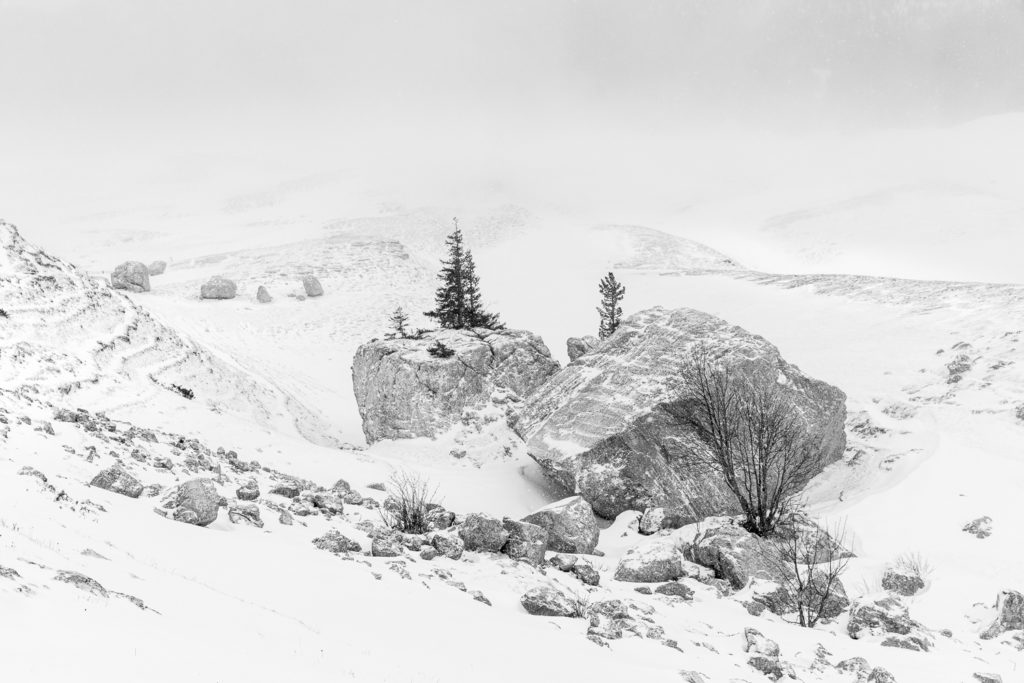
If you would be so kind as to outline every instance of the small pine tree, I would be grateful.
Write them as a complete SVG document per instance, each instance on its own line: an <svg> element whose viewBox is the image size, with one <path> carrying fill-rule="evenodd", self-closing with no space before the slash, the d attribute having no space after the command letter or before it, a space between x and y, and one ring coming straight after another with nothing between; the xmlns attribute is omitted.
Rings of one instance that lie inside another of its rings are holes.
<svg viewBox="0 0 1024 683"><path fill-rule="evenodd" d="M401 306L399 305L391 315L389 319L393 331L396 336L403 339L409 337L406 325L409 319L408 313L407 315Z"/></svg>
<svg viewBox="0 0 1024 683"><path fill-rule="evenodd" d="M601 296L601 302L597 310L600 317L599 338L604 339L614 333L621 323L622 309L620 305L625 293L625 287L618 283L613 273L609 272L607 276L601 279L599 286L599 292Z"/></svg>
<svg viewBox="0 0 1024 683"><path fill-rule="evenodd" d="M442 328L451 329L467 329L475 327L483 327L493 329L502 326L496 314L487 313L483 308L479 285L479 278L476 274L474 261L471 252L465 249L462 235L457 219L453 219L454 223L454 231L445 239L449 255L442 262L442 267L438 277L441 283L435 293L435 309L424 314L437 320Z"/></svg>

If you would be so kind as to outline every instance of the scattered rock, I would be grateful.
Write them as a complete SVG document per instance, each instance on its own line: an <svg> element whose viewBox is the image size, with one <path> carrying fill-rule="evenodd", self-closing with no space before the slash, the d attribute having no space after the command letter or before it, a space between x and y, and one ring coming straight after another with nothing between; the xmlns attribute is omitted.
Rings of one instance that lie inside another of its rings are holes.
<svg viewBox="0 0 1024 683"><path fill-rule="evenodd" d="M693 596L693 591L682 583L673 581L657 587L654 592L658 594L680 597L686 600L692 600Z"/></svg>
<svg viewBox="0 0 1024 683"><path fill-rule="evenodd" d="M309 275L302 277L302 284L307 297L318 297L323 295L323 289L319 281L316 277Z"/></svg>
<svg viewBox="0 0 1024 683"><path fill-rule="evenodd" d="M805 419L811 436L821 441L822 467L841 458L845 448L845 393L834 387L809 377L783 359L777 349L766 340L708 314L690 309L670 310L658 307L629 316L601 345L564 368L527 399L513 426L527 442L528 453L541 464L544 472L568 491L578 491L601 517L613 519L624 511L669 506L681 508L694 518L739 512L736 502L723 479L691 467L694 453L708 448L696 431L686 425L692 410L687 402L679 399L678 370L697 343L708 343L727 361L734 361L738 372L756 385L777 384L787 400L793 403Z"/></svg>
<svg viewBox="0 0 1024 683"><path fill-rule="evenodd" d="M964 526L962 530L980 539L988 538L992 532L992 519L988 516L984 516L973 520Z"/></svg>
<svg viewBox="0 0 1024 683"><path fill-rule="evenodd" d="M767 657L776 658L780 655L780 648L776 642L764 636L761 632L756 629L748 627L744 630L745 646L744 651L750 653L754 653L763 655Z"/></svg>
<svg viewBox="0 0 1024 683"><path fill-rule="evenodd" d="M886 590L891 591L900 595L909 597L914 595L924 588L925 583L921 577L915 572L907 568L895 567L888 567L885 571L882 578L882 587Z"/></svg>
<svg viewBox="0 0 1024 683"><path fill-rule="evenodd" d="M385 439L428 437L436 436L461 423L466 409L479 408L492 403L492 397L501 394L526 398L559 368L540 338L530 332L514 330L440 330L414 338L381 339L361 345L353 358L353 385L365 436L370 443ZM437 343L442 343L455 353L450 357L437 357L427 351Z"/></svg>
<svg viewBox="0 0 1024 683"><path fill-rule="evenodd" d="M868 676L871 670L869 662L864 657L853 657L839 662L835 667L838 671L855 674L859 680L864 679Z"/></svg>
<svg viewBox="0 0 1024 683"><path fill-rule="evenodd" d="M578 556L567 554L563 554L559 553L552 556L550 562L555 568L566 573L571 570L579 560Z"/></svg>
<svg viewBox="0 0 1024 683"><path fill-rule="evenodd" d="M141 483L119 466L115 465L100 472L91 480L90 485L133 498L138 498L144 489Z"/></svg>
<svg viewBox="0 0 1024 683"><path fill-rule="evenodd" d="M897 683L895 677L887 670L881 667L876 667L868 674L867 683Z"/></svg>
<svg viewBox="0 0 1024 683"><path fill-rule="evenodd" d="M294 524L294 519L291 513L286 510L281 510L279 516L278 522L282 525L286 525L290 526Z"/></svg>
<svg viewBox="0 0 1024 683"><path fill-rule="evenodd" d="M256 479L250 479L242 486L236 490L236 496L239 500L250 501L258 499L260 495L260 491Z"/></svg>
<svg viewBox="0 0 1024 683"><path fill-rule="evenodd" d="M862 638L866 635L881 635L887 637L888 642L883 641L883 645L891 647L905 647L909 649L929 650L931 642L923 626L909 617L907 607L896 597L891 596L871 601L861 601L854 604L850 611L850 616L847 626L847 631L850 637L856 639ZM893 635L903 637L892 639Z"/></svg>
<svg viewBox="0 0 1024 683"><path fill-rule="evenodd" d="M259 528L262 528L264 525L260 517L259 507L255 503L235 502L230 502L228 510L229 521L236 524L245 524Z"/></svg>
<svg viewBox="0 0 1024 683"><path fill-rule="evenodd" d="M322 536L315 538L312 542L315 547L334 553L351 552L362 552L361 545L345 536L335 529L331 529Z"/></svg>
<svg viewBox="0 0 1024 683"><path fill-rule="evenodd" d="M272 298L265 286L261 285L257 288L256 297L257 302L263 304L272 302Z"/></svg>
<svg viewBox="0 0 1024 683"><path fill-rule="evenodd" d="M992 673L982 673L978 672L973 674L973 678L980 683L1003 683L1003 679L1000 675Z"/></svg>
<svg viewBox="0 0 1024 683"><path fill-rule="evenodd" d="M600 576L598 572L593 566L586 562L577 562L571 569L571 573L584 584L592 586L598 586L600 582Z"/></svg>
<svg viewBox="0 0 1024 683"><path fill-rule="evenodd" d="M231 280L219 276L215 276L201 286L200 299L233 299L237 294L237 285Z"/></svg>
<svg viewBox="0 0 1024 683"><path fill-rule="evenodd" d="M435 559L439 554L437 550L432 546L424 546L420 551L420 555L421 559L429 561Z"/></svg>
<svg viewBox="0 0 1024 683"><path fill-rule="evenodd" d="M591 506L580 496L572 496L549 505L525 517L521 520L540 526L548 532L548 548L557 552L593 554L599 540L599 530Z"/></svg>
<svg viewBox="0 0 1024 683"><path fill-rule="evenodd" d="M548 544L548 533L542 526L522 521L516 521L506 517L502 523L505 530L508 534L508 539L502 551L513 559L523 559L538 565L544 562L545 554Z"/></svg>
<svg viewBox="0 0 1024 683"><path fill-rule="evenodd" d="M995 607L997 615L992 624L982 632L980 637L985 640L994 638L1009 630L1024 629L1024 595L1017 591L1011 590L1004 590L999 593Z"/></svg>
<svg viewBox="0 0 1024 683"><path fill-rule="evenodd" d="M170 506L174 511L173 515L175 520L201 526L207 526L217 519L219 506L221 497L217 490L215 482L208 478L199 478L187 481L180 486L175 493Z"/></svg>
<svg viewBox="0 0 1024 683"><path fill-rule="evenodd" d="M108 597L108 592L101 584L94 579L74 571L69 571L61 570L54 576L54 580L72 585L79 589L104 598Z"/></svg>
<svg viewBox="0 0 1024 683"><path fill-rule="evenodd" d="M677 529L697 521L698 519L684 509L677 507L666 508L662 507L646 508L639 522L639 532L644 535L652 535L663 529Z"/></svg>
<svg viewBox="0 0 1024 683"><path fill-rule="evenodd" d="M48 479L42 472L35 468L30 466L24 466L19 469L18 474L22 476L31 476L37 478L43 483L47 483Z"/></svg>
<svg viewBox="0 0 1024 683"><path fill-rule="evenodd" d="M135 261L128 261L117 266L111 276L111 283L113 288L125 290L138 293L150 291L149 269L143 263Z"/></svg>
<svg viewBox="0 0 1024 683"><path fill-rule="evenodd" d="M147 266L148 275L152 276L164 274L166 270L167 264L165 261L160 260L156 260Z"/></svg>
<svg viewBox="0 0 1024 683"><path fill-rule="evenodd" d="M375 535L371 540L371 555L375 557L397 557L402 555L403 551L403 547L400 534L392 530L388 530L383 533Z"/></svg>
<svg viewBox="0 0 1024 683"><path fill-rule="evenodd" d="M465 545L465 549L470 551L491 552L496 553L501 551L509 537L509 532L503 527L503 522L494 517L480 513L472 513L467 516L465 521L459 528L458 532Z"/></svg>
<svg viewBox="0 0 1024 683"><path fill-rule="evenodd" d="M299 496L302 490L298 483L293 481L286 481L273 486L269 489L269 493L282 496L289 498L295 498Z"/></svg>
<svg viewBox="0 0 1024 683"><path fill-rule="evenodd" d="M776 658L770 657L763 655L753 655L748 660L748 665L759 671L771 680L778 681L786 675L787 671L781 662Z"/></svg>
<svg viewBox="0 0 1024 683"><path fill-rule="evenodd" d="M452 532L433 532L430 537L431 544L437 552L449 559L456 560L461 559L465 546L460 536Z"/></svg>
<svg viewBox="0 0 1024 683"><path fill-rule="evenodd" d="M488 606L492 606L492 604L486 596L479 590L475 590L468 593L473 597L474 600L482 603Z"/></svg>
<svg viewBox="0 0 1024 683"><path fill-rule="evenodd" d="M538 616L571 617L575 616L576 610L574 603L562 592L552 587L543 586L531 589L521 597L521 603L529 614Z"/></svg>
<svg viewBox="0 0 1024 683"><path fill-rule="evenodd" d="M614 576L615 580L644 583L659 583L674 580L682 576L682 555L672 542L663 541L643 545L629 549L621 559Z"/></svg>

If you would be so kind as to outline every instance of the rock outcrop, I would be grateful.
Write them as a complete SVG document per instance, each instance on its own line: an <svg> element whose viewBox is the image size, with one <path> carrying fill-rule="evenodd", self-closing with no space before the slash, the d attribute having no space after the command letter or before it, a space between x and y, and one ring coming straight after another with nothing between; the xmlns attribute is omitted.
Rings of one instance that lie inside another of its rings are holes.
<svg viewBox="0 0 1024 683"><path fill-rule="evenodd" d="M582 337L571 337L567 339L566 344L568 356L571 362L590 352L600 343L599 339L593 336L586 336Z"/></svg>
<svg viewBox="0 0 1024 683"><path fill-rule="evenodd" d="M835 387L808 377L781 357L777 348L765 339L708 314L688 309L670 310L658 307L631 316L600 346L563 369L528 398L516 421L515 429L527 442L528 450L554 481L586 498L601 517L613 518L625 510L644 510L649 507L677 507L696 517L739 511L723 480L691 466L693 454L706 452L707 446L687 423L690 407L680 398L679 373L696 344L705 344L753 383L777 383L786 398L798 408L812 437L820 438L824 464L837 460L845 450L845 394Z"/></svg>
<svg viewBox="0 0 1024 683"><path fill-rule="evenodd" d="M214 276L207 282L201 286L200 299L234 299L237 293L237 285L231 280L218 276Z"/></svg>
<svg viewBox="0 0 1024 683"><path fill-rule="evenodd" d="M483 407L497 400L502 403L527 397L560 368L541 339L527 331L478 329L474 330L442 330L426 334L419 338L401 338L377 340L360 346L353 361L353 385L366 439L371 443L384 439L431 437L441 434L460 422L466 409ZM439 342L454 352L449 358L432 355L428 350Z"/></svg>
<svg viewBox="0 0 1024 683"><path fill-rule="evenodd" d="M523 518L523 521L542 527L548 532L548 548L556 552L589 554L594 552L599 540L600 533L591 507L581 496L574 496L553 503Z"/></svg>
<svg viewBox="0 0 1024 683"><path fill-rule="evenodd" d="M146 292L150 291L149 271L145 264L135 261L128 261L117 266L111 275L111 283L113 288L136 292Z"/></svg>

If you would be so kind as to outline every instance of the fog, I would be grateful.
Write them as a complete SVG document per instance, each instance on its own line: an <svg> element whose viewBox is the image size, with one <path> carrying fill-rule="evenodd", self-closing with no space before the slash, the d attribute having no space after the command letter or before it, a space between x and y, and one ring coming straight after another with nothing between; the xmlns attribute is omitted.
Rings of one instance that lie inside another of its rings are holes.
<svg viewBox="0 0 1024 683"><path fill-rule="evenodd" d="M933 149L950 141L936 131L955 130L1024 109L1024 2L1016 0L741 0L608 1L520 0L513 2L382 0L372 2L237 0L142 2L135 0L0 0L0 216L59 231L65 206L79 213L151 203L183 203L325 173L361 189L385 185L411 202L459 202L480 198L559 206L602 220L654 220L702 203L781 187L788 196L811 181L860 192L854 178L891 175L893 184L947 182L936 174ZM1013 166L1012 144L980 154L959 134L953 152L969 154L968 166ZM728 232L728 219L704 223Z"/></svg>

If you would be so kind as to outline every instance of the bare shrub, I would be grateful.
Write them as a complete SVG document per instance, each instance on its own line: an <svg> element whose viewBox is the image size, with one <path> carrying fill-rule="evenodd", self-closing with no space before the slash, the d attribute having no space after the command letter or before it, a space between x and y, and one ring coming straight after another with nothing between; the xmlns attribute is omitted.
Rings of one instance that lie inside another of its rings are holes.
<svg viewBox="0 0 1024 683"><path fill-rule="evenodd" d="M768 381L755 384L734 368L717 363L709 347L698 345L681 371L685 419L707 445L707 451L695 451L690 464L707 468L721 476L741 507L747 530L762 536L770 534L783 516L794 508L797 495L810 478L822 468L824 455L819 440L812 438L798 409L782 395L776 382Z"/></svg>
<svg viewBox="0 0 1024 683"><path fill-rule="evenodd" d="M590 594L585 591L579 591L574 593L570 599L573 606L573 618L589 619L592 609L593 603L593 599Z"/></svg>
<svg viewBox="0 0 1024 683"><path fill-rule="evenodd" d="M893 564L895 568L918 578L923 582L927 582L934 571L927 559L917 552L908 552L898 556Z"/></svg>
<svg viewBox="0 0 1024 683"><path fill-rule="evenodd" d="M805 526L798 523L779 527L778 533L772 537L772 548L784 587L793 598L800 625L812 629L820 620L836 610L836 605L846 597L842 591L841 577L847 568L850 555L845 549L847 534L845 523L836 523L826 530L812 524Z"/></svg>
<svg viewBox="0 0 1024 683"><path fill-rule="evenodd" d="M417 473L406 470L400 470L393 473L388 481L387 490L394 502L391 506L386 504L380 508L381 518L388 527L406 533L424 533L430 530L426 514L436 505L437 486L432 486L428 479Z"/></svg>

